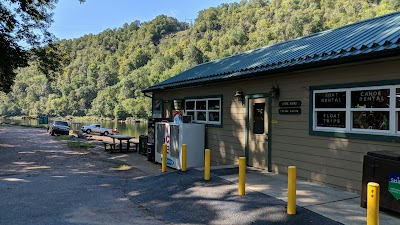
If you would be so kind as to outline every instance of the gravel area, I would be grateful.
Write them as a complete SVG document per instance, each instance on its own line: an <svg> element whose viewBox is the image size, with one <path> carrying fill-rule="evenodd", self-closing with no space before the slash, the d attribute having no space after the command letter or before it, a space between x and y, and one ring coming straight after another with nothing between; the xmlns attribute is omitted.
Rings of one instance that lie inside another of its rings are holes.
<svg viewBox="0 0 400 225"><path fill-rule="evenodd" d="M37 224L55 224L59 225L70 224L165 224L164 222L157 220L145 210L128 200L122 188L128 180L146 174L135 168L127 170L117 170L124 163L115 159L115 155L111 156L100 144L92 143L97 147L89 149L71 149L57 137L53 137L46 133L46 129L31 128L0 125L0 224L26 225Z"/></svg>

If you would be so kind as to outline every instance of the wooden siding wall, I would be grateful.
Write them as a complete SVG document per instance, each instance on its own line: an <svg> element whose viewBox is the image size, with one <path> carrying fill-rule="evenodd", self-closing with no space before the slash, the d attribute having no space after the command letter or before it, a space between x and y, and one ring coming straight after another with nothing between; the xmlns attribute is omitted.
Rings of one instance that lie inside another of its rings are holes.
<svg viewBox="0 0 400 225"><path fill-rule="evenodd" d="M232 99L237 88L242 89L245 95L267 93L271 88L273 83L279 84L280 92L280 98L272 101L272 119L277 121L272 127L271 141L272 145L272 168L274 172L287 173L287 166L296 165L298 169L297 173L299 177L316 182L352 191L359 192L361 188L363 156L370 151L387 150L400 152L400 143L396 143L381 141L314 136L309 136L309 87L314 86L400 79L400 58L391 58L381 62L370 62L359 65L348 65L336 68L326 68L320 70L270 76L266 78L209 85L199 87L179 89L156 93L155 98L161 95L163 99L179 99L199 96L218 95L223 95L223 127L206 127L206 146L212 150L212 165L220 165L237 164L239 156L245 156L245 107ZM301 100L302 104L301 108L302 112L300 115L280 115L278 111L279 107L278 102L288 100Z"/></svg>
<svg viewBox="0 0 400 225"><path fill-rule="evenodd" d="M238 157L245 155L244 149L245 145L245 109L242 104L233 100L233 96L236 90L239 86L233 84L228 87L217 85L202 87L180 89L178 90L171 90L163 92L155 93L155 98L170 99L178 99L193 98L198 96L209 97L222 96L222 107L223 116L222 114L223 126L221 127L210 126L206 127L206 148L211 148L211 153L212 165L231 165L237 163Z"/></svg>

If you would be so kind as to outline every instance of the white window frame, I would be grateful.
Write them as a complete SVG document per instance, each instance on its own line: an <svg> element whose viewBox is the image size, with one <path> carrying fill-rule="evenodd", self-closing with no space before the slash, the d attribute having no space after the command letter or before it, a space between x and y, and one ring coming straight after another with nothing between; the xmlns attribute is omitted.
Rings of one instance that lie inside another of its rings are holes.
<svg viewBox="0 0 400 225"><path fill-rule="evenodd" d="M395 111L394 115L393 115L395 123L394 124L390 124L390 126L394 126L395 133L400 136L400 133L398 125L399 123L400 118L398 114L400 114L400 106L399 108L395 108ZM397 106L395 105L398 97L400 98L400 94L398 95L397 96L396 89L399 88L400 88L400 85L396 85L393 87L396 98L391 99L392 101L390 103L391 105L394 104L394 108L395 107ZM392 119L392 117L389 118ZM391 92L392 94L392 91Z"/></svg>
<svg viewBox="0 0 400 225"><path fill-rule="evenodd" d="M326 89L322 90L315 90L313 93L313 130L316 131L323 131L338 132L342 132L346 131L348 120L347 118L348 116L346 111L349 100L348 94L346 89ZM326 93L328 92L346 92L346 108L316 108L316 99L315 94L318 93ZM346 112L346 123L345 128L329 127L318 127L317 124L317 113L315 113L319 111L342 111Z"/></svg>
<svg viewBox="0 0 400 225"><path fill-rule="evenodd" d="M313 96L313 105L312 114L313 122L312 126L314 131L331 132L344 133L367 134L377 135L396 136L400 136L400 131L398 131L398 115L400 112L400 108L396 108L396 100L397 98L396 93L396 89L400 87L400 85L384 85L382 86L371 86L348 88L327 89L323 89L313 90L312 94ZM395 98L390 98L389 102L390 108L372 108L372 110L368 110L368 108L351 108L351 91L371 90L375 90L378 89L390 89L390 96L396 96ZM389 130L362 129L353 128L353 112L357 111L389 111ZM316 108L316 93L326 93L328 92L346 92L346 108ZM329 127L317 127L317 113L315 113L319 111L345 111L345 116L346 120L345 124L345 128Z"/></svg>
<svg viewBox="0 0 400 225"><path fill-rule="evenodd" d="M185 114L186 116L188 112L193 112L194 114L192 121L198 123L202 123L216 125L221 125L222 123L222 102L220 97L216 97L212 98L185 99ZM208 104L210 100L218 100L219 102L220 109L216 110L209 110L208 108ZM219 116L219 121L209 121L209 112L218 112ZM197 101L206 101L206 109L196 109ZM206 120L197 120L197 112L205 112L206 116ZM193 101L194 103L194 109L186 109L186 102L190 102L188 101Z"/></svg>

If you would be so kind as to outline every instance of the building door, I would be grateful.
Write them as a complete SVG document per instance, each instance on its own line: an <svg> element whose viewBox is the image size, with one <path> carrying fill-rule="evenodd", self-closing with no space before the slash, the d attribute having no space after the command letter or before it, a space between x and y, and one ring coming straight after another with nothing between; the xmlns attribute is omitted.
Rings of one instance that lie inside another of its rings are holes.
<svg viewBox="0 0 400 225"><path fill-rule="evenodd" d="M248 165L254 167L264 169L269 168L268 149L269 145L268 142L269 124L268 101L268 97L254 98L249 97L248 102L248 133L248 141L247 145Z"/></svg>

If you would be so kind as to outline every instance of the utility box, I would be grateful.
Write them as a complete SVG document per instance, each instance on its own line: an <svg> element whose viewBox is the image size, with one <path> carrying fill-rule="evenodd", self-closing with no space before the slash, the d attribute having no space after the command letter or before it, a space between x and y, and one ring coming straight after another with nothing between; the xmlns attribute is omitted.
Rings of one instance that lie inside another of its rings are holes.
<svg viewBox="0 0 400 225"><path fill-rule="evenodd" d="M48 116L42 116L44 115L40 116L39 117L39 122L38 120L39 124L48 124Z"/></svg>
<svg viewBox="0 0 400 225"><path fill-rule="evenodd" d="M155 161L155 145L153 144L148 143L147 152L147 160L153 162Z"/></svg>
<svg viewBox="0 0 400 225"><path fill-rule="evenodd" d="M395 152L387 151L375 151L373 152L369 152L364 156L363 167L362 187L361 200L361 207L366 208L367 204L367 186L368 182L374 182L380 184L380 207L384 209L400 213L400 154Z"/></svg>

